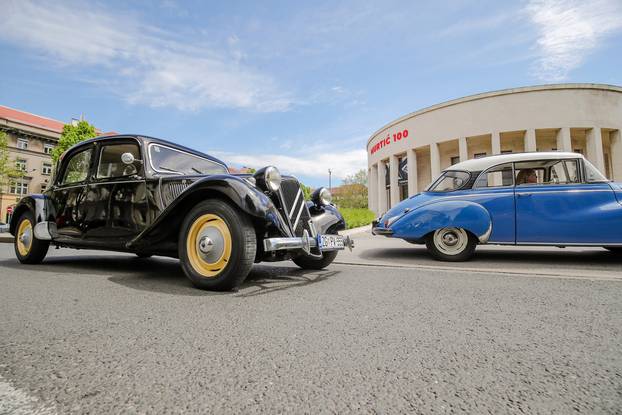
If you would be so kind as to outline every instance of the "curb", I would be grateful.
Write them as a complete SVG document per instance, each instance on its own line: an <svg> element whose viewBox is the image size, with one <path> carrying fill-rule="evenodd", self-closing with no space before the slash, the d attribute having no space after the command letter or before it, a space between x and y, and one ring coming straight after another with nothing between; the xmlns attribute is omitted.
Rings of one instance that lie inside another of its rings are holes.
<svg viewBox="0 0 622 415"><path fill-rule="evenodd" d="M343 231L340 232L340 235L349 236L356 234L361 233L368 231L371 231L371 224L364 226L350 229Z"/></svg>
<svg viewBox="0 0 622 415"><path fill-rule="evenodd" d="M13 243L14 239L14 238L11 234L7 233L4 233L0 234L0 243Z"/></svg>

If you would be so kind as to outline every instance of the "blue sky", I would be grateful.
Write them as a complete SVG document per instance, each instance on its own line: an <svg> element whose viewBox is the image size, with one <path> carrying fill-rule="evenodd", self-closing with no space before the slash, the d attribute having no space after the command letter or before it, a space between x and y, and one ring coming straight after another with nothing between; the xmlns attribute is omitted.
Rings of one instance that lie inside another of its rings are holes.
<svg viewBox="0 0 622 415"><path fill-rule="evenodd" d="M327 183L327 168L332 168L336 182L366 165L365 141L376 130L393 119L429 105L470 94L511 87L558 82L592 82L622 85L622 0L430 1L397 1L231 2L164 0L110 1L106 2L3 0L0 27L0 104L66 121L81 115L102 130L145 134L169 139L217 156L233 165L259 167L271 163L314 187Z"/></svg>

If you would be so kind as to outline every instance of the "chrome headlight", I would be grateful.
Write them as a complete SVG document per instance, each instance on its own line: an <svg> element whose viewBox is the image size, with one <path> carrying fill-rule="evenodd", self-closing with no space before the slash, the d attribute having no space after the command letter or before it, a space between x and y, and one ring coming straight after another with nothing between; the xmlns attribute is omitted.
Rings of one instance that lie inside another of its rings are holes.
<svg viewBox="0 0 622 415"><path fill-rule="evenodd" d="M253 176L256 181L257 186L265 190L275 192L279 190L281 183L282 178L280 172L276 167L272 166L267 166L257 171Z"/></svg>
<svg viewBox="0 0 622 415"><path fill-rule="evenodd" d="M313 202L317 205L321 206L330 205L332 202L332 196L330 192L327 188L322 187L320 188L315 190L312 195L311 198Z"/></svg>
<svg viewBox="0 0 622 415"><path fill-rule="evenodd" d="M272 191L278 191L280 187L282 179L279 171L275 166L270 166L266 168L265 175L265 182L268 188Z"/></svg>

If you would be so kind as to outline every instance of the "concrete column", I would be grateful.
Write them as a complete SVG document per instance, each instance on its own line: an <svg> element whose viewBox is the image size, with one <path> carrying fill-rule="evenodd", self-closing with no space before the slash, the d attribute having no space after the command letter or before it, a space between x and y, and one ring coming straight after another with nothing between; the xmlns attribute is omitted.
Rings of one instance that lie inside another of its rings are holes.
<svg viewBox="0 0 622 415"><path fill-rule="evenodd" d="M594 127L588 130L587 129L586 139L587 157L589 161L591 161L604 175L605 171L604 155L603 148L602 135L600 127Z"/></svg>
<svg viewBox="0 0 622 415"><path fill-rule="evenodd" d="M408 193L409 197L414 195L417 193L418 183L417 163L416 154L414 149L409 149L407 152L407 159L408 181Z"/></svg>
<svg viewBox="0 0 622 415"><path fill-rule="evenodd" d="M461 137L458 139L459 143L459 154L460 160L461 162L465 161L469 159L468 152L468 147L467 138L465 137Z"/></svg>
<svg viewBox="0 0 622 415"><path fill-rule="evenodd" d="M400 195L398 182L399 174L399 161L397 155L392 155L390 158L390 208L398 204L400 200Z"/></svg>
<svg viewBox="0 0 622 415"><path fill-rule="evenodd" d="M530 129L525 131L524 143L525 151L528 152L533 152L537 151L537 149L536 134L535 129Z"/></svg>
<svg viewBox="0 0 622 415"><path fill-rule="evenodd" d="M622 134L620 129L610 132L610 138L611 156L612 164L611 168L612 174L612 179L617 182L622 182Z"/></svg>
<svg viewBox="0 0 622 415"><path fill-rule="evenodd" d="M557 137L557 147L558 151L569 152L573 152L572 146L571 135L569 127L563 127L558 130Z"/></svg>
<svg viewBox="0 0 622 415"><path fill-rule="evenodd" d="M378 177L377 184L378 182L378 204L377 211L378 215L384 214L387 210L386 182L386 178L385 161L379 161L377 165L378 171L377 177Z"/></svg>
<svg viewBox="0 0 622 415"><path fill-rule="evenodd" d="M441 171L440 153L438 144L433 142L430 146L430 154L431 176L431 181L434 181L440 175Z"/></svg>
<svg viewBox="0 0 622 415"><path fill-rule="evenodd" d="M376 213L377 213L377 207L378 197L377 193L378 183L377 175L378 173L377 169L377 165L373 165L369 170L368 185L368 203L369 209Z"/></svg>
<svg viewBox="0 0 622 415"><path fill-rule="evenodd" d="M491 133L491 141L492 155L496 155L501 154L501 140L499 131L495 131Z"/></svg>

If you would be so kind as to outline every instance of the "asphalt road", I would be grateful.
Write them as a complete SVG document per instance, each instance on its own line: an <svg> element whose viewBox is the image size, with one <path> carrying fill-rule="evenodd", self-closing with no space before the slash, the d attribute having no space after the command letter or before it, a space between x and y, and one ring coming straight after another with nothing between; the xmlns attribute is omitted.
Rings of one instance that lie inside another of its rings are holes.
<svg viewBox="0 0 622 415"><path fill-rule="evenodd" d="M156 258L142 260L126 255L86 251L54 250L44 264L35 267L17 264L9 244L0 244L0 413L278 413L407 413L621 413L622 404L622 281L602 275L590 276L589 269L609 268L610 258L597 253L583 257L582 277L512 273L426 268L393 267L334 265L322 272L304 272L291 265L257 265L239 292L220 294L196 290L189 285L175 260ZM528 269L534 258L528 256L524 263L513 259L511 269ZM540 253L540 261L545 262L548 254Z"/></svg>

